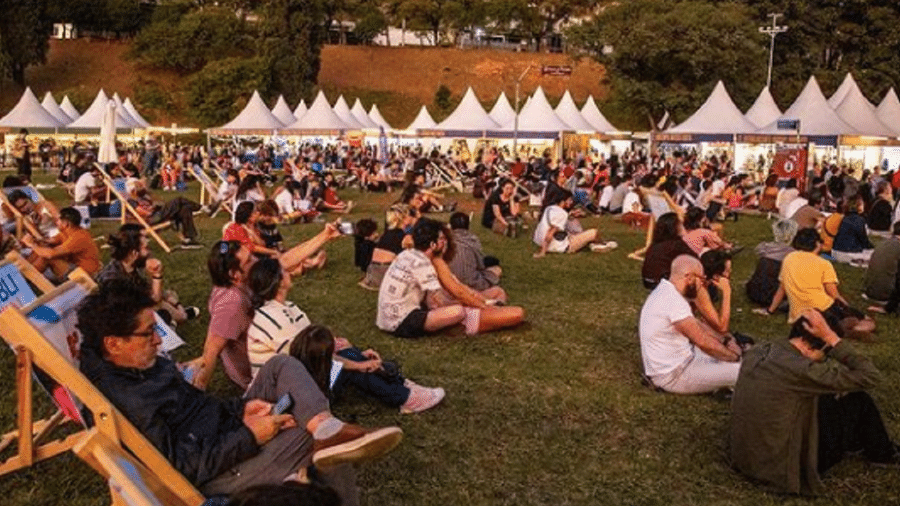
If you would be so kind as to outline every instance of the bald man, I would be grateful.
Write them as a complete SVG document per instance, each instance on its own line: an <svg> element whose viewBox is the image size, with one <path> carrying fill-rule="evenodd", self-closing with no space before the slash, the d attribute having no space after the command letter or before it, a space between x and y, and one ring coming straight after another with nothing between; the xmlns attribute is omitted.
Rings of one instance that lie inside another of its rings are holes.
<svg viewBox="0 0 900 506"><path fill-rule="evenodd" d="M683 394L709 393L721 389L735 386L740 367L741 349L730 335L722 335L694 316L691 302L707 284L700 261L693 256L681 255L673 260L669 279L663 279L646 300L640 315L639 330L644 370L654 385L668 392Z"/></svg>

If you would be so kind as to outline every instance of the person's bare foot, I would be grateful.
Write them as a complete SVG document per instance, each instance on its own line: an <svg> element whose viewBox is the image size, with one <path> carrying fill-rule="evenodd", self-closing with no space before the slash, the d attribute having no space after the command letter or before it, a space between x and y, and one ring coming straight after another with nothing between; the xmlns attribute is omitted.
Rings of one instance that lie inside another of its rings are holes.
<svg viewBox="0 0 900 506"><path fill-rule="evenodd" d="M866 307L866 311L881 314L887 314L887 312L883 306L873 305Z"/></svg>

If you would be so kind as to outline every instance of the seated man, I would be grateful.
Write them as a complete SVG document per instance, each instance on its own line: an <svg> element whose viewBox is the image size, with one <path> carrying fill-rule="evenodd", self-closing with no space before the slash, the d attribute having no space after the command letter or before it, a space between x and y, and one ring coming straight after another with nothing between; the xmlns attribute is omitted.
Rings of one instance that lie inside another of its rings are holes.
<svg viewBox="0 0 900 506"><path fill-rule="evenodd" d="M24 219L29 220L34 227L42 236L36 239L47 240L58 233L55 222L58 217L58 210L52 202L45 200L35 203L22 189L17 189L10 192L7 198L10 204L17 209ZM9 212L11 228L6 230L12 233L15 229L15 221Z"/></svg>
<svg viewBox="0 0 900 506"><path fill-rule="evenodd" d="M60 233L48 242L46 247L42 245L30 235L25 235L22 240L23 244L31 249L36 257L30 262L40 271L45 271L48 267L57 281L65 280L66 276L77 267L80 267L91 276L95 275L101 267L99 250L94 242L90 232L81 228L82 216L77 210L70 206L59 211L59 217L57 221L57 227Z"/></svg>
<svg viewBox="0 0 900 506"><path fill-rule="evenodd" d="M199 314L199 308L193 306L185 307L181 305L175 292L163 289L163 266L160 260L151 257L148 240L142 226L135 224L121 225L119 233L109 235L108 242L111 248L111 260L96 276L97 282L101 284L117 279L124 279L147 288L155 304L155 309L168 324L178 324L190 319L195 319ZM144 273L150 277L149 281Z"/></svg>
<svg viewBox="0 0 900 506"><path fill-rule="evenodd" d="M838 279L832 264L819 256L821 249L820 235L813 229L803 229L798 231L793 241L793 246L797 251L789 254L784 258L779 276L779 286L769 307L762 311L754 311L760 314L773 314L786 295L789 303L789 323L794 323L806 309L816 309L822 312L832 329L841 337L845 336L862 340L872 339L876 326L874 320L849 305L838 290Z"/></svg>
<svg viewBox="0 0 900 506"><path fill-rule="evenodd" d="M654 385L668 392L686 394L707 393L734 385L738 375L742 350L731 336L719 334L693 315L691 303L705 287L706 281L701 263L697 258L682 254L673 260L669 279L662 279L643 305L640 316L639 330L644 371Z"/></svg>
<svg viewBox="0 0 900 506"><path fill-rule="evenodd" d="M450 221L455 249L455 253L449 264L451 271L464 284L475 290L482 291L498 285L502 274L502 270L497 259L493 257L485 257L479 238L469 230L469 217L466 213L456 212L450 217Z"/></svg>
<svg viewBox="0 0 900 506"><path fill-rule="evenodd" d="M414 247L403 251L394 259L386 273L379 289L378 306L376 324L380 329L402 337L415 338L463 322L467 313L462 305L454 304L430 310L421 308L426 299L437 297L442 288L432 263L432 258L443 253L445 244L440 223L429 220L421 220L413 227L412 234Z"/></svg>
<svg viewBox="0 0 900 506"><path fill-rule="evenodd" d="M344 504L358 504L353 470L349 463L381 456L395 447L403 436L398 427L368 431L357 426L345 424L331 415L328 402L302 364L288 356L275 357L264 365L252 389L242 398L220 400L191 386L173 362L156 354L161 341L155 330L152 298L138 286L128 282L113 281L85 299L78 310L78 327L82 335L80 368L87 377L183 475L206 495L230 494L254 485L275 484L295 478L311 464L317 465L319 475L341 495ZM294 402L285 414L271 414L273 404L286 392Z"/></svg>
<svg viewBox="0 0 900 506"><path fill-rule="evenodd" d="M90 217L105 217L109 215L109 204L94 204L106 199L106 189L102 181L102 175L98 166L91 164L85 172L80 175L76 181L74 188L74 205L82 205L89 206Z"/></svg>
<svg viewBox="0 0 900 506"><path fill-rule="evenodd" d="M867 460L878 463L900 464L900 454L887 433L874 401L864 390L875 385L880 378L879 372L867 357L859 353L831 329L822 314L814 309L806 309L795 322L788 338L759 345L745 354L732 401L731 456L733 466L739 471L781 492L811 494L824 492L820 475L840 461L845 453L861 450Z"/></svg>
<svg viewBox="0 0 900 506"><path fill-rule="evenodd" d="M189 248L197 248L201 245L196 241L198 233L194 224L193 213L202 209L201 205L183 197L178 196L164 203L156 202L141 180L134 179L128 182L127 187L129 193L128 198L129 204L133 206L139 215L151 225L171 221L179 232L181 239L182 247Z"/></svg>
<svg viewBox="0 0 900 506"><path fill-rule="evenodd" d="M893 224L892 235L878 244L875 248L869 263L865 278L864 295L877 304L868 308L869 311L884 313L893 313L897 308L900 301L900 222ZM879 304L886 303L885 307Z"/></svg>

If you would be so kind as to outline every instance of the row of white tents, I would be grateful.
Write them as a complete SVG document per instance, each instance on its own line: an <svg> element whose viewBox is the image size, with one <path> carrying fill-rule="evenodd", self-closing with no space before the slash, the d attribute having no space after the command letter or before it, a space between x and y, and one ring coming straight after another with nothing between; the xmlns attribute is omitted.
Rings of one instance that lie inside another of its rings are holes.
<svg viewBox="0 0 900 506"><path fill-rule="evenodd" d="M46 93L42 102L37 99L30 88L26 88L18 103L4 116L0 120L0 127L19 128L68 132L91 131L100 129L109 104L115 104L116 114L115 128L119 130L130 130L147 128L151 126L137 111L129 97L122 101L117 93L110 99L101 88L90 107L82 114L78 112L66 95L58 104L50 91Z"/></svg>
<svg viewBox="0 0 900 506"><path fill-rule="evenodd" d="M414 121L404 129L395 129L385 121L376 104L367 112L358 98L350 108L342 95L332 107L321 90L309 108L302 100L292 112L282 95L270 110L256 91L243 109L231 122L208 131L214 135L268 134L277 132L282 135L309 135L332 134L349 131L382 131L399 135L439 137L511 137L517 133L523 138L554 138L562 132L617 134L622 133L606 120L591 95L579 110L568 90L555 109L549 103L542 89L538 87L527 100L518 115L504 93L500 93L489 113L484 109L471 88L467 90L461 102L449 116L439 123L435 122L425 106L421 107Z"/></svg>
<svg viewBox="0 0 900 506"><path fill-rule="evenodd" d="M721 80L716 86L703 105L691 116L679 124L666 130L663 134L685 135L798 135L814 137L827 137L854 136L895 139L900 135L900 102L893 88L888 91L877 107L864 96L851 74L847 74L841 85L831 97L826 99L814 77L810 77L806 85L790 107L782 113L773 99L768 87L764 88L752 106L744 114L735 105ZM799 131L778 128L794 121L799 121Z"/></svg>

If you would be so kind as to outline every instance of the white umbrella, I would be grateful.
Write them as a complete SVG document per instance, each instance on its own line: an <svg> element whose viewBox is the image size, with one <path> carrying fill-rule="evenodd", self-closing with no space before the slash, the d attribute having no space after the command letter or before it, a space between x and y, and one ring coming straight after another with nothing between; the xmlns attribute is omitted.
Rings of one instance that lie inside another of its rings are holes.
<svg viewBox="0 0 900 506"><path fill-rule="evenodd" d="M116 127L117 107L115 101L109 100L104 114L102 118L100 133L100 143L97 161L102 164L114 163L118 162L118 158L115 146L116 140Z"/></svg>

